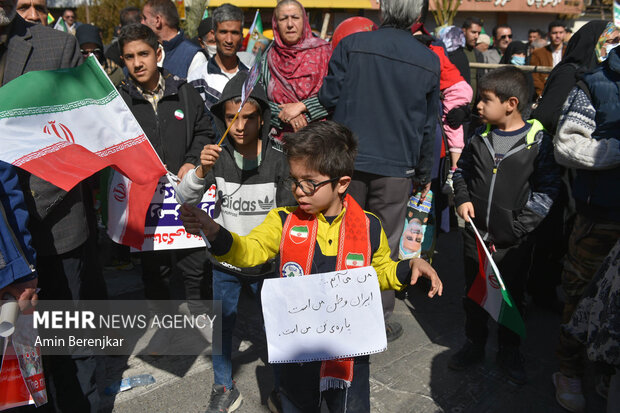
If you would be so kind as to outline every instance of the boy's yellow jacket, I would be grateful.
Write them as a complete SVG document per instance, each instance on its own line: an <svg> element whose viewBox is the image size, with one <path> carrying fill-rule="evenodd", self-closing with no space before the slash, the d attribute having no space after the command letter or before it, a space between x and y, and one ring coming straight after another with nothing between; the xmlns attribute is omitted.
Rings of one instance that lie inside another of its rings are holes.
<svg viewBox="0 0 620 413"><path fill-rule="evenodd" d="M241 236L230 232L222 227L212 244L211 253L221 262L225 262L238 267L252 267L260 264L277 255L279 251L283 227L288 215L298 207L284 207L271 210L263 222L252 230L247 236ZM390 257L390 250L387 238L379 219L374 215L365 211L370 223L370 237L372 257L371 264L377 272L381 290L391 289L400 290L409 284L410 276L409 261L394 262ZM340 214L330 224L321 213L317 215L318 222L317 241L312 266L312 273L321 273L334 271L336 267L340 226L345 212L344 207Z"/></svg>

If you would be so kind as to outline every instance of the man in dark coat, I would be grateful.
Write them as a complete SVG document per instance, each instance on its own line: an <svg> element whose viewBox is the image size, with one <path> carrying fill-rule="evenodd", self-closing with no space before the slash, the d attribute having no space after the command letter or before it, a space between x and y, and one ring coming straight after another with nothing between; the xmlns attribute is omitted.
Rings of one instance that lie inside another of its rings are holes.
<svg viewBox="0 0 620 413"><path fill-rule="evenodd" d="M88 187L82 183L68 192L24 171L19 171L19 176L30 218L29 228L37 255L36 268L39 276L40 298L61 300L106 299L106 290L97 256L95 219ZM40 25L25 22L16 12L16 0L0 2L0 77L2 86L26 72L38 70L49 70L79 66L82 60L75 36ZM45 359L46 382L50 401L48 407L54 411L98 412L99 400L95 377L96 362L94 357L53 356Z"/></svg>
<svg viewBox="0 0 620 413"><path fill-rule="evenodd" d="M362 207L380 218L387 235L393 259L397 259L399 239L402 233L407 201L411 192L412 182L425 198L430 187L433 147L438 113L439 91L439 58L410 34L410 26L420 18L422 2L415 8L410 0L386 0L381 2L383 24L377 31L355 33L342 39L334 51L329 64L329 70L317 97L323 106L334 111L333 119L351 129L359 140L359 150L355 165L355 171L349 192ZM387 320L394 307L394 292L390 291L382 294L385 315ZM398 323L386 323L388 342L399 337L403 330Z"/></svg>

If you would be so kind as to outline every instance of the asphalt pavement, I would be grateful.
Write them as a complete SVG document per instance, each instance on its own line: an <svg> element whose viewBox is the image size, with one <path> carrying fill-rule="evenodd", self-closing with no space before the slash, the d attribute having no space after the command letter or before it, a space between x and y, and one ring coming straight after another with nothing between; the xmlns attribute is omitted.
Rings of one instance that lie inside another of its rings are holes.
<svg viewBox="0 0 620 413"><path fill-rule="evenodd" d="M529 304L526 316L527 336L522 347L528 379L528 384L518 386L509 382L495 364L495 326L491 325L485 362L464 372L454 372L447 368L448 359L464 341L464 315L461 303L464 287L462 264L462 245L458 231L439 235L433 264L444 283L444 296L431 299L426 297L426 286L412 287L397 301L392 320L402 324L404 332L399 339L389 344L387 351L371 356L371 411L381 413L427 412L476 413L496 412L559 413L566 412L556 402L551 376L558 364L554 355L559 329L560 314ZM214 378L210 358L205 354L198 356L149 356L101 357L98 384L101 390L121 378L150 373L156 380L155 384L134 388L113 396L102 395L102 412L127 413L150 412L205 412ZM233 362L234 378L244 399L239 413L267 412L266 400L273 387L272 369L267 362L266 345L260 317L260 307L250 294L244 291L240 300L240 309L235 334ZM129 271L106 271L105 275L111 299L143 299L140 268ZM589 413L605 412L605 401L594 392L593 374L590 368L585 384Z"/></svg>

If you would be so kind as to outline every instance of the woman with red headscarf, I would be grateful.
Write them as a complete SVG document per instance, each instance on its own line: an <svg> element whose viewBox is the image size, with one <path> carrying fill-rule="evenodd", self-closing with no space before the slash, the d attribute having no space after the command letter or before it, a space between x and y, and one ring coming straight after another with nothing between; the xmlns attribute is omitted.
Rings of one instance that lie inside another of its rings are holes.
<svg viewBox="0 0 620 413"><path fill-rule="evenodd" d="M277 141L281 141L284 133L296 131L306 126L310 122L325 118L328 114L327 110L319 103L317 95L326 74L332 50L329 43L313 36L304 7L297 0L284 0L278 3L272 18L272 26L274 30L274 41L267 50L261 66L261 78L268 95L272 116L271 122L274 129L272 136Z"/></svg>

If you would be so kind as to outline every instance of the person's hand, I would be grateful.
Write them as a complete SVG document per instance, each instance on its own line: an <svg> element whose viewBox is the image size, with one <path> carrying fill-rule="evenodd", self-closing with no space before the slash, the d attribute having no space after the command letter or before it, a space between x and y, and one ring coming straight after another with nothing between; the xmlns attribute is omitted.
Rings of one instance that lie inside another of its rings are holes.
<svg viewBox="0 0 620 413"><path fill-rule="evenodd" d="M182 180L185 174L191 170L195 167L193 164L189 163L184 163L180 168L177 174L179 180Z"/></svg>
<svg viewBox="0 0 620 413"><path fill-rule="evenodd" d="M299 115L293 119L292 119L290 123L294 130L294 132L296 132L301 129L307 126L308 124L306 118L304 114Z"/></svg>
<svg viewBox="0 0 620 413"><path fill-rule="evenodd" d="M36 306L38 300L38 296L36 291L37 283L37 279L32 280L20 283L13 283L0 290L0 299L6 293L13 295L18 300L20 309L22 312L28 308Z"/></svg>
<svg viewBox="0 0 620 413"><path fill-rule="evenodd" d="M213 144L209 145L205 145L200 155L201 168L197 169L197 174L199 178L204 178L209 171L210 171L217 160L222 149L220 146Z"/></svg>
<svg viewBox="0 0 620 413"><path fill-rule="evenodd" d="M420 258L414 258L409 261L411 272L411 278L410 285L415 285L420 277L423 277L429 279L431 283L431 287L427 297L431 298L437 295L441 296L443 291L443 286L441 281L433 267L426 261Z"/></svg>
<svg viewBox="0 0 620 413"><path fill-rule="evenodd" d="M426 184L422 184L414 182L413 189L414 194L420 193L421 194L419 198L420 202L424 201L431 187L431 183L430 182Z"/></svg>
<svg viewBox="0 0 620 413"><path fill-rule="evenodd" d="M213 241L216 237L220 227L214 220L210 218L208 214L200 208L184 203L180 209L180 217L187 233L200 236L202 231L209 241Z"/></svg>
<svg viewBox="0 0 620 413"><path fill-rule="evenodd" d="M469 219L467 218L474 218L475 216L473 203L469 202L465 202L457 207L457 214L468 223Z"/></svg>
<svg viewBox="0 0 620 413"><path fill-rule="evenodd" d="M467 122L471 120L471 110L468 104L462 106L456 107L449 111L446 115L445 119L446 123L450 128L455 129L459 128L462 124Z"/></svg>
<svg viewBox="0 0 620 413"><path fill-rule="evenodd" d="M292 120L307 110L306 105L302 102L298 102L294 103L290 103L278 105L281 110L278 116L280 120L286 123L290 124Z"/></svg>

